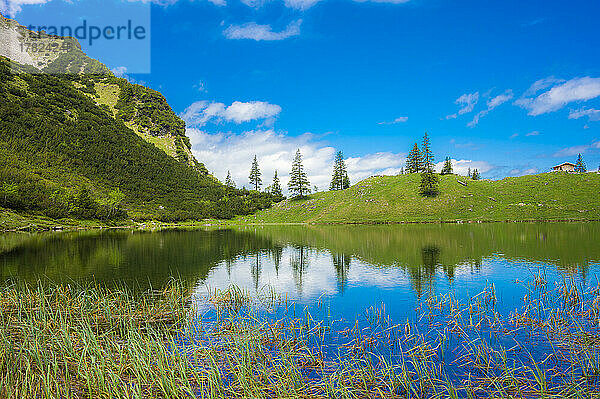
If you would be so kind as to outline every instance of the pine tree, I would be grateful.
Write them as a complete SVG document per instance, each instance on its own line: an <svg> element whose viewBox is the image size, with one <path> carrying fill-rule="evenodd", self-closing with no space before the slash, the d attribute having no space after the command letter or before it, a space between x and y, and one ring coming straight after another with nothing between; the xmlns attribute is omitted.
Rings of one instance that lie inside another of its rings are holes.
<svg viewBox="0 0 600 399"><path fill-rule="evenodd" d="M452 164L450 157L446 157L444 165L441 171L441 175L446 175L451 174L453 173L453 169Z"/></svg>
<svg viewBox="0 0 600 399"><path fill-rule="evenodd" d="M469 166L467 176L468 177L470 178L471 176L471 170Z"/></svg>
<svg viewBox="0 0 600 399"><path fill-rule="evenodd" d="M261 174L257 160L256 154L253 160L249 177L250 183L254 187L256 191L259 191L262 184Z"/></svg>
<svg viewBox="0 0 600 399"><path fill-rule="evenodd" d="M478 169L474 169L472 173L471 178L473 180L480 180L480 175L478 171Z"/></svg>
<svg viewBox="0 0 600 399"><path fill-rule="evenodd" d="M336 155L334 163L334 167L332 176L332 180L330 184L330 190L343 190L349 188L350 183L347 171L342 152L338 151Z"/></svg>
<svg viewBox="0 0 600 399"><path fill-rule="evenodd" d="M581 154L578 154L577 163L576 161L575 171L579 173L586 173L587 171L587 169L585 163Z"/></svg>
<svg viewBox="0 0 600 399"><path fill-rule="evenodd" d="M435 196L439 194L439 181L438 177L434 172L434 164L433 166L434 158L432 151L431 153L429 138L426 132L423 139L422 153L423 155L423 166L421 175L420 194L424 196L431 197Z"/></svg>
<svg viewBox="0 0 600 399"><path fill-rule="evenodd" d="M406 173L418 173L422 171L423 167L423 160L422 155L417 143L415 143L413 149L409 153L407 158L406 169Z"/></svg>
<svg viewBox="0 0 600 399"><path fill-rule="evenodd" d="M303 197L309 193L310 188L310 184L308 180L307 176L303 169L302 160L302 155L299 148L295 156L292 166L292 170L290 174L290 180L288 184L288 187L291 193L298 197Z"/></svg>
<svg viewBox="0 0 600 399"><path fill-rule="evenodd" d="M236 186L235 182L234 181L231 176L230 171L228 171L227 174L224 185L231 188L235 188Z"/></svg>
<svg viewBox="0 0 600 399"><path fill-rule="evenodd" d="M275 171L275 172L270 192L276 199L276 201L279 201L283 199L282 189L280 183L280 181L278 177L277 171Z"/></svg>

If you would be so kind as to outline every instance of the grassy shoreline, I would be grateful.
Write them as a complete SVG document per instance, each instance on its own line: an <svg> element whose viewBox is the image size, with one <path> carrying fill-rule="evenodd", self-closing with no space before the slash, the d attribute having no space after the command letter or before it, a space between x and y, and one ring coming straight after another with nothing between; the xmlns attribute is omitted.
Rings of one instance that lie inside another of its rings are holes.
<svg viewBox="0 0 600 399"><path fill-rule="evenodd" d="M553 289L540 273L531 284L532 294L525 298L525 303L509 316L498 314L494 287L489 287L467 302L458 302L451 296L429 297L422 301L414 321L396 324L381 310L374 309L366 326L334 331L331 325L315 319L306 311L296 315L296 306L270 290L255 298L235 287L210 293L200 308L191 299L191 288L176 281L161 289L134 296L126 288L109 290L100 286L56 286L11 284L0 289L0 394L4 397L84 398L89 397L129 398L133 397L272 398L400 398L411 397L439 399L486 397L598 398L600 378L600 328L597 321L600 314L600 289L584 291L568 280ZM335 356L326 355L327 338L332 334L339 334L344 340ZM282 307L287 311L282 319L269 317L255 309ZM534 355L518 348L528 348L532 341L546 346L548 353ZM502 337L515 339L509 348L503 345ZM456 350L455 362L445 360ZM206 305L215 317L206 318Z"/></svg>
<svg viewBox="0 0 600 399"><path fill-rule="evenodd" d="M55 220L41 216L20 214L10 210L0 208L0 231L75 229L122 227L146 229L150 228L224 226L232 225L293 224L404 224L427 223L492 223L515 222L583 222L600 221L600 175L596 173L577 174L557 173L548 173L493 181L471 181L459 176L441 176L441 195L434 198L422 198L418 194L419 175L383 176L366 179L343 191L321 192L300 200L288 199L256 214L228 220L218 220L214 219L173 223L128 220L107 225L103 221Z"/></svg>

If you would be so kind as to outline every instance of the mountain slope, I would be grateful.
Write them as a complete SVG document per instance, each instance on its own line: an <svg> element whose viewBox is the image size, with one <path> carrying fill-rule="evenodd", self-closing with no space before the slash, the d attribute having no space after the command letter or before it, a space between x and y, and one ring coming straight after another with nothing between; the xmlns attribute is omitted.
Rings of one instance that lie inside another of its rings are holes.
<svg viewBox="0 0 600 399"><path fill-rule="evenodd" d="M509 178L498 181L474 181L454 175L440 176L441 195L434 198L424 198L418 195L420 175L410 175L374 177L361 181L347 190L318 193L301 200L289 199L255 215L239 218L245 222L270 223L373 223L400 222L481 221L548 220L600 220L600 175L595 173L580 174L549 173L537 175ZM466 182L466 187L457 181Z"/></svg>
<svg viewBox="0 0 600 399"><path fill-rule="evenodd" d="M26 72L34 74L75 75L87 78L73 81L74 87L92 98L97 104L108 108L110 115L123 121L142 138L156 146L174 158L204 174L208 174L206 168L193 157L189 140L185 134L185 123L174 113L161 93L140 85L132 84L125 79L115 77L104 64L87 56L82 50L80 44L75 38L50 35L31 31L14 21L0 15L0 55L10 60L11 70L15 72Z"/></svg>

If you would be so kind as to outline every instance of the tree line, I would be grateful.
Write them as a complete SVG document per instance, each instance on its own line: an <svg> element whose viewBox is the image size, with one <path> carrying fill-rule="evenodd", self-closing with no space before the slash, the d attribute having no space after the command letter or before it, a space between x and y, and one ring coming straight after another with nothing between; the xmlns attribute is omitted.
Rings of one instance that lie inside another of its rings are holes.
<svg viewBox="0 0 600 399"><path fill-rule="evenodd" d="M290 179L288 183L288 189L292 196L298 198L302 198L311 193L310 183L303 164L303 157L300 149L297 149L291 166ZM340 190L344 190L350 187L350 181L342 152L338 151L335 156L331 182L329 188L331 191ZM256 191L260 191L263 184L262 177L256 154L251 164L250 171L248 179L251 187ZM277 170L275 170L274 176L271 184L265 188L265 192L273 196L275 201L282 201L284 198ZM230 171L228 171L224 183L225 186L232 189L237 186L231 175ZM311 192L318 192L318 187L314 186Z"/></svg>

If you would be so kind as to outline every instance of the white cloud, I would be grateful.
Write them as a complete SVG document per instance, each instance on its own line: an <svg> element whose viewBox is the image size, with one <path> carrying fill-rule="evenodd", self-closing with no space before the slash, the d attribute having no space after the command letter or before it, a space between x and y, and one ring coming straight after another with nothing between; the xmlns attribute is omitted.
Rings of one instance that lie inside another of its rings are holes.
<svg viewBox="0 0 600 399"><path fill-rule="evenodd" d="M459 105L461 107L457 113L446 116L446 119L455 119L458 115L462 115L466 113L472 112L475 106L479 100L479 91L474 93L465 93L455 100L455 104Z"/></svg>
<svg viewBox="0 0 600 399"><path fill-rule="evenodd" d="M51 0L0 0L0 11L3 15L10 16L14 16L22 10L22 6L29 5L37 5L46 3Z"/></svg>
<svg viewBox="0 0 600 399"><path fill-rule="evenodd" d="M384 125L388 125L392 124L403 123L408 121L408 117L404 116L402 116L397 118L392 121L386 122L380 122L377 124Z"/></svg>
<svg viewBox="0 0 600 399"><path fill-rule="evenodd" d="M540 81L536 82L527 92L536 92L540 90L550 89L534 97L522 97L514 103L529 111L528 114L534 116L557 111L572 102L582 101L586 101L600 96L600 78L582 77L559 83L555 80L549 80L539 84Z"/></svg>
<svg viewBox="0 0 600 399"><path fill-rule="evenodd" d="M564 148L555 153L553 157L559 157L574 156L579 154L583 154L591 150L600 149L600 141L597 141L590 144L580 145Z"/></svg>
<svg viewBox="0 0 600 399"><path fill-rule="evenodd" d="M482 174L494 169L494 166L485 161L461 160L451 159L454 174L463 175L467 176L469 169L472 171L476 169ZM443 161L436 163L435 168L437 172L441 171L444 165L445 161Z"/></svg>
<svg viewBox="0 0 600 399"><path fill-rule="evenodd" d="M569 114L569 119L578 119L584 117L588 117L589 122L590 121L600 121L600 110L596 109L592 109L580 108L582 109L575 110L571 110Z"/></svg>
<svg viewBox="0 0 600 399"><path fill-rule="evenodd" d="M482 118L495 108L511 100L514 96L512 90L508 89L503 93L497 96L488 99L487 104L488 109L483 110L476 114L473 120L467 124L468 127L472 127L476 126L479 122L481 118Z"/></svg>
<svg viewBox="0 0 600 399"><path fill-rule="evenodd" d="M562 79L558 79L552 76L539 80L533 83L523 95L523 97L529 97L533 96L539 92L539 91L544 90L556 84L562 83L566 80Z"/></svg>
<svg viewBox="0 0 600 399"><path fill-rule="evenodd" d="M322 0L284 0L284 3L287 7L303 11L308 9L316 4Z"/></svg>
<svg viewBox="0 0 600 399"><path fill-rule="evenodd" d="M302 23L302 19L299 19L291 23L282 31L275 33L270 25L260 25L252 22L241 25L230 25L223 33L226 38L235 40L244 39L249 39L257 41L272 41L283 40L300 34L300 27Z"/></svg>
<svg viewBox="0 0 600 399"><path fill-rule="evenodd" d="M308 133L295 137L276 132L272 129L248 131L240 134L230 133L217 133L213 134L189 127L187 133L191 140L193 154L206 165L219 179L223 180L229 170L238 187L249 187L248 176L252 158L256 155L262 172L263 188L270 184L276 169L285 190L287 188L288 176L296 150L300 148L303 155L303 163L306 169L311 186L317 185L320 190L328 190L336 149L320 141L312 134ZM353 183L375 174L396 174L405 163L404 154L378 153L346 159L348 172Z"/></svg>
<svg viewBox="0 0 600 399"><path fill-rule="evenodd" d="M271 104L267 102L257 101L244 102L236 101L229 106L218 102L198 101L186 108L179 116L186 122L188 126L201 127L210 121L218 123L222 121L233 122L239 124L256 120L265 120L271 123L281 111L281 107L275 104Z"/></svg>
<svg viewBox="0 0 600 399"><path fill-rule="evenodd" d="M524 135L527 137L538 136L540 135L540 132L538 131L532 131Z"/></svg>
<svg viewBox="0 0 600 399"><path fill-rule="evenodd" d="M489 110L491 110L509 101L514 97L513 92L512 90L508 89L503 93L497 96L491 98L487 101L488 109Z"/></svg>

